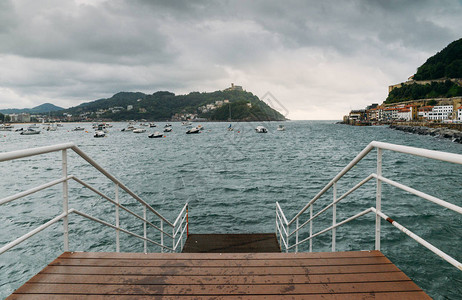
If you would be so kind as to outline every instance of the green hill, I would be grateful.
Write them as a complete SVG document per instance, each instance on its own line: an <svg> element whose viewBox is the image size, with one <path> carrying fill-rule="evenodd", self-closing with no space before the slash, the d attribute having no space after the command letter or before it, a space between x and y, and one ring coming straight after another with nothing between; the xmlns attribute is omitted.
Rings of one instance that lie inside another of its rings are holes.
<svg viewBox="0 0 462 300"><path fill-rule="evenodd" d="M50 103L44 103L44 104L37 106L33 108L15 109L4 109L0 110L0 113L5 114L14 114L25 113L36 114L40 114L57 111L64 109L61 107L56 106Z"/></svg>
<svg viewBox="0 0 462 300"><path fill-rule="evenodd" d="M430 80L444 78L462 78L462 38L451 43L441 51L429 58L427 60L424 64L417 69L417 72L414 76L414 80Z"/></svg>
<svg viewBox="0 0 462 300"><path fill-rule="evenodd" d="M236 90L225 90L208 93L192 92L186 95L179 95L166 91L160 91L150 95L142 93L121 92L107 99L102 99L82 104L76 107L71 108L59 112L59 114L67 113L76 116L86 113L91 118L96 118L96 112L99 110L107 110L98 117L115 121L126 120L136 120L143 119L160 121L172 119L177 114L194 114L201 118L206 118L210 120L228 120L231 104L231 118L234 120L285 120L284 116L270 107L256 96L249 92ZM222 106L214 104L218 101L223 101L228 99L230 104L225 103L221 103ZM208 105L216 105L213 109L203 109ZM132 107L128 110L128 106ZM121 109L113 109L117 107Z"/></svg>
<svg viewBox="0 0 462 300"><path fill-rule="evenodd" d="M462 96L462 91L461 80L453 80L462 78L462 39L453 42L432 57L428 58L426 62L417 69L417 73L413 77L414 81L410 81L397 88L390 91L388 96L384 104L388 104L412 100L434 98L446 98Z"/></svg>

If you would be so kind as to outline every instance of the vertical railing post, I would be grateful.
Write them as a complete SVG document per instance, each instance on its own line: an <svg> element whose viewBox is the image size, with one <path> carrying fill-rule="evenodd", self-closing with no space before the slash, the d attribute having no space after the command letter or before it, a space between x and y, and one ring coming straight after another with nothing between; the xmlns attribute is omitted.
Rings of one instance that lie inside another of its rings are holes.
<svg viewBox="0 0 462 300"><path fill-rule="evenodd" d="M68 181L66 180L64 181L63 182L63 212L67 214L66 215L63 219L63 231L64 243L63 247L65 252L70 250L69 249L69 243L68 222L68 215L67 217L68 209ZM63 177L67 178L68 174L67 157L67 150L65 149L63 150L62 151L62 173Z"/></svg>
<svg viewBox="0 0 462 300"><path fill-rule="evenodd" d="M115 200L117 204L115 208L115 213L116 223L115 225L117 229L116 230L116 252L120 252L120 232L119 227L120 229L119 216L119 186L116 182L115 187Z"/></svg>
<svg viewBox="0 0 462 300"><path fill-rule="evenodd" d="M381 228L381 217L376 212L376 218L375 239L375 250L380 250ZM381 193L382 187L381 181L378 177L377 179L376 196L376 211L379 212L381 211L381 197L382 191ZM382 175L382 150L381 148L377 148L377 175L380 176Z"/></svg>
<svg viewBox="0 0 462 300"><path fill-rule="evenodd" d="M190 236L189 235L189 211L188 213L189 208L189 204L187 204L186 209L186 221L187 225L186 223L187 229L186 227L187 231L187 235L186 237Z"/></svg>
<svg viewBox="0 0 462 300"><path fill-rule="evenodd" d="M146 240L147 236L147 225L146 221L147 217L147 207L148 206L144 205L143 214L144 219L143 223L144 237ZM144 240L144 253L147 253L147 242L148 241Z"/></svg>
<svg viewBox="0 0 462 300"><path fill-rule="evenodd" d="M289 225L286 225L286 244L287 242L286 247L286 253L288 253L288 247L290 246L289 239Z"/></svg>
<svg viewBox="0 0 462 300"><path fill-rule="evenodd" d="M332 226L335 226L336 224L336 202L335 204L337 197L337 182L334 182L333 185L333 207ZM333 228L332 231L332 252L335 252L336 250L336 228Z"/></svg>
<svg viewBox="0 0 462 300"><path fill-rule="evenodd" d="M164 242L163 227L163 221L161 218L160 222L161 238L161 245L164 246ZM161 248L161 253L165 252L164 251L164 249L162 246Z"/></svg>
<svg viewBox="0 0 462 300"><path fill-rule="evenodd" d="M313 233L313 226L312 222L313 212L313 205L311 205L310 208L310 230L309 234L310 232L310 236L311 238ZM312 252L312 248L313 240L312 238L310 240L309 248L309 252Z"/></svg>
<svg viewBox="0 0 462 300"><path fill-rule="evenodd" d="M298 253L298 249L299 233L299 219L297 216L296 221L296 243L295 252Z"/></svg>
<svg viewBox="0 0 462 300"><path fill-rule="evenodd" d="M175 226L173 226L172 229L172 246L173 252L176 252L175 243Z"/></svg>
<svg viewBox="0 0 462 300"><path fill-rule="evenodd" d="M183 236L181 233L180 238L180 251L182 251L183 247ZM182 227L181 232L183 232L183 228Z"/></svg>

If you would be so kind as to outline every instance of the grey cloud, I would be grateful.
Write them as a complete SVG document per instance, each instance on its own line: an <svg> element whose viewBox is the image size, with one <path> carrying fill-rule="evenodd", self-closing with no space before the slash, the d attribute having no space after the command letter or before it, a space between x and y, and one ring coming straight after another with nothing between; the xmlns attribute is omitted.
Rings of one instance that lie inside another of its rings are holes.
<svg viewBox="0 0 462 300"><path fill-rule="evenodd" d="M72 101L107 97L121 90L149 92L166 89L177 93L220 89L232 82L251 87L253 93L262 95L273 87L275 96L290 99L287 105L294 112L299 106L309 117L309 106L319 98L330 105L349 99L355 103L384 100L387 85L406 78L429 56L460 36L462 4L454 0L432 1L382 1L378 0L322 1L237 1L139 0L83 1L55 0L25 1L0 1L0 97L17 97L28 103L37 98L73 103ZM341 82L335 82L339 76L348 77ZM310 95L311 101L297 94Z"/></svg>

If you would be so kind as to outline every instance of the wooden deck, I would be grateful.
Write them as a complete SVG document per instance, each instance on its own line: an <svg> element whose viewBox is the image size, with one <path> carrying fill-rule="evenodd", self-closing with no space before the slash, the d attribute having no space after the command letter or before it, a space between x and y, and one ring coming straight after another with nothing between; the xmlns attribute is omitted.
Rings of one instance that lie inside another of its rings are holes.
<svg viewBox="0 0 462 300"><path fill-rule="evenodd" d="M189 234L186 241L182 252L185 253L277 253L281 251L279 244L275 233L261 233L253 234L248 234Z"/></svg>
<svg viewBox="0 0 462 300"><path fill-rule="evenodd" d="M154 253L101 253L65 252L38 274L31 279L7 299L185 299L383 299L431 299L379 251L356 251L358 252L314 253L177 253L170 254Z"/></svg>

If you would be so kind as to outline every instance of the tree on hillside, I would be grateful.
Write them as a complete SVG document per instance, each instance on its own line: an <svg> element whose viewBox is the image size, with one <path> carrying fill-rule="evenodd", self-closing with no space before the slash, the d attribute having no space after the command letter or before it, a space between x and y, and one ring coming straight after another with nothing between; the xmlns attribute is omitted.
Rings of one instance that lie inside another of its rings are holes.
<svg viewBox="0 0 462 300"><path fill-rule="evenodd" d="M441 51L436 54L428 59L424 64L417 69L417 73L413 76L415 80L428 80L444 78L462 78L462 39L453 42Z"/></svg>

